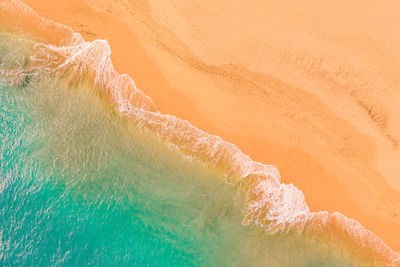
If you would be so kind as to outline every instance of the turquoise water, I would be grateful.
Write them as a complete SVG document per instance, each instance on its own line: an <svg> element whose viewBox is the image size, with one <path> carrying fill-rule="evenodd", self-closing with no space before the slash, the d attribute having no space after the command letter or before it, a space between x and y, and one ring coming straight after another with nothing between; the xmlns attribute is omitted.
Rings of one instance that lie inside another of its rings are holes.
<svg viewBox="0 0 400 267"><path fill-rule="evenodd" d="M2 33L0 39L1 66L0 119L0 266L7 266L81 266L85 265L184 266L349 266L358 264L345 255L304 235L292 234L267 235L261 226L242 226L245 200L239 187L227 184L217 171L200 161L186 156L175 147L166 143L153 133L138 127L128 119L120 116L107 101L84 81L73 86L69 86L59 78L40 69L28 70L29 55L32 51L32 42L24 38Z"/></svg>

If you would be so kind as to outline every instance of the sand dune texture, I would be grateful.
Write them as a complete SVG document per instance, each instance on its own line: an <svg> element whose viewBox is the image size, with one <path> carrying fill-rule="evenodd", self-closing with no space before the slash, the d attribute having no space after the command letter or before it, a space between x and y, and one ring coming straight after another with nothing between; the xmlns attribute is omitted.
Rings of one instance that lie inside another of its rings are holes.
<svg viewBox="0 0 400 267"><path fill-rule="evenodd" d="M107 39L112 49L111 57L116 69L133 77L138 87L151 98L162 113L172 114L189 121L195 126L235 144L246 154L258 161L277 166L285 183L292 183L302 190L312 211L326 210L330 212L336 211L356 220L375 233L395 250L400 251L400 30L400 1L377 1L254 1L247 6L241 1L222 0L218 1L112 0L23 0L42 16L70 26L88 40Z"/></svg>

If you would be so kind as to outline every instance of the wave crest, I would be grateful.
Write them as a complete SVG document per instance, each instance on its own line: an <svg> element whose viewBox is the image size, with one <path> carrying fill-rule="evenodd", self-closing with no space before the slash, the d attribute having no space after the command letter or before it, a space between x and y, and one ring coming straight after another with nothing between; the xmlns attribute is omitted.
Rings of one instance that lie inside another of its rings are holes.
<svg viewBox="0 0 400 267"><path fill-rule="evenodd" d="M48 71L61 74L74 84L89 78L95 87L108 96L113 104L117 107L121 114L131 118L138 124L155 132L165 139L181 148L185 153L199 158L216 167L223 169L227 182L239 184L247 190L247 205L246 214L243 220L244 225L255 223L264 227L270 233L295 231L299 233L310 234L339 247L344 247L348 250L364 260L371 260L390 265L400 266L400 254L395 252L373 233L366 229L357 221L350 219L339 213L317 212L310 212L303 195L294 185L281 183L279 172L276 167L256 162L246 155L236 146L223 140L217 136L209 134L191 125L188 121L182 120L171 115L159 113L152 100L136 87L133 78L115 71L110 57L112 51L106 40L96 40L92 42L85 42L81 35L74 32L71 28L40 17L37 13L18 0L2 0L0 4L0 26L6 29L18 31L30 34L38 42L34 46L34 53L31 59L33 68L43 68Z"/></svg>

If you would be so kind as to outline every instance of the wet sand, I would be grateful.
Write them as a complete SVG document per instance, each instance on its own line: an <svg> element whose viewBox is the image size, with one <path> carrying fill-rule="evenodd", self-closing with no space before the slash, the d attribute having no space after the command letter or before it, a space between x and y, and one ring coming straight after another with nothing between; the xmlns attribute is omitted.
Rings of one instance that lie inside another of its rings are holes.
<svg viewBox="0 0 400 267"><path fill-rule="evenodd" d="M308 1L298 6L294 4L269 4L264 1L256 2L250 7L242 7L239 1L204 2L199 6L189 1L174 4L164 1L118 1L94 0L97 11L82 0L65 1L27 0L25 2L42 16L70 26L88 40L107 39L112 49L112 59L116 69L133 77L138 87L151 97L161 112L173 114L210 133L215 134L236 145L255 160L279 167L283 182L292 183L304 192L308 204L313 211L324 210L341 212L346 216L357 220L380 237L395 250L400 250L400 158L399 154L400 124L400 77L398 73L400 54L395 3L377 6L372 3L333 3L318 4Z"/></svg>

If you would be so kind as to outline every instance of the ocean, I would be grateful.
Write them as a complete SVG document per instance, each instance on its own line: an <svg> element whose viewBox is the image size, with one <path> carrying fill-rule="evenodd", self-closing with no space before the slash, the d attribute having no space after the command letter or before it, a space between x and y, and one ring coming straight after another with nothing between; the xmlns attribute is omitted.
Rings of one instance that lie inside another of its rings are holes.
<svg viewBox="0 0 400 267"><path fill-rule="evenodd" d="M396 264L396 254L386 247L369 246L369 241L361 241L365 248L354 248L354 239L342 236L341 230L334 231L324 223L315 228L315 218L321 216L330 220L330 215L310 213L298 188L281 184L275 170L265 165L256 165L259 172L245 173L253 163L246 155L246 165L229 164L233 155L243 161L236 147L216 142L216 137L209 137L214 151L193 137L206 134L193 129L176 132L189 124L151 110L152 102L139 91L129 95L129 102L117 102L124 94L114 94L119 86L110 87L105 81L113 81L115 73L109 72L102 76L92 72L88 65L78 64L64 55L77 55L76 47L72 50L42 45L29 30L3 27L0 39L0 266L7 266L199 266L375 266ZM128 105L136 95L139 100L138 108ZM87 46L75 42L80 52ZM271 169L265 178L262 171ZM223 156L217 157L222 146ZM371 240L375 244L382 245L377 240ZM290 210L287 215L280 211Z"/></svg>

